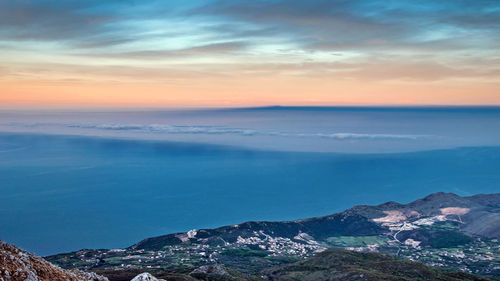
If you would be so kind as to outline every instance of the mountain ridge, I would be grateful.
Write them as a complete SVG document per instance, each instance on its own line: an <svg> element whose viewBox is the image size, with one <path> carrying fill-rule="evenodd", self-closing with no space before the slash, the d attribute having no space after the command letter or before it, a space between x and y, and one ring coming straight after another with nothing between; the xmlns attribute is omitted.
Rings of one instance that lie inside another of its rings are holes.
<svg viewBox="0 0 500 281"><path fill-rule="evenodd" d="M441 202L435 210L448 206L451 206L450 201L456 203L460 206L470 205L470 200L481 199L491 197L496 197L493 201L500 202L500 193L484 194L480 194L464 197L462 197L453 193L438 192L428 195L422 199L418 199L407 204L403 204L395 201L390 201L380 204L374 206L370 205L356 205L344 211L323 216L285 221L249 221L233 225L228 225L210 229L200 229L200 231L209 230L224 230L236 226L262 224L264 225L280 223L304 223L320 219L330 219L334 216L353 213L358 215L361 210L368 208L371 210L384 211L395 208L400 208L408 206L412 208L419 204L424 204L428 205L433 203L437 200L441 201L446 200L448 201ZM147 238L136 243L127 248L140 248L143 242L150 241L164 237L170 237L173 235L185 234L188 232L179 232ZM500 228L499 231L494 233L494 237L500 238ZM372 215L366 215L370 218L381 214L374 214ZM474 233L480 235L482 233Z"/></svg>
<svg viewBox="0 0 500 281"><path fill-rule="evenodd" d="M390 201L376 206L358 205L344 211L325 216L286 221L251 221L209 229L199 229L147 238L123 249L80 250L75 252L46 257L51 261L64 267L83 269L127 268L166 268L184 265L199 266L210 264L219 264L246 273L255 273L265 269L301 260L328 249L344 249L362 252L378 252L409 260L420 261L428 265L465 271L490 276L500 276L500 193L484 194L462 197L452 193L438 192L405 204Z"/></svg>

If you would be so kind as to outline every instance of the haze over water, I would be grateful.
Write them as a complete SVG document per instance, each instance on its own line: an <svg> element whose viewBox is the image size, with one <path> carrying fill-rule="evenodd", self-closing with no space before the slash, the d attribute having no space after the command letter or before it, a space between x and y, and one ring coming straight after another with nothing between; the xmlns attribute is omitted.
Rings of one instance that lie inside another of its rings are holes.
<svg viewBox="0 0 500 281"><path fill-rule="evenodd" d="M391 200L407 202L437 191L455 192L460 195L500 192L500 107L350 108L271 107L265 108L177 110L121 110L92 112L0 110L0 238L42 255L87 248L104 248L125 247L147 237L197 228L215 227L250 220L287 220L330 214L358 204L376 204Z"/></svg>
<svg viewBox="0 0 500 281"><path fill-rule="evenodd" d="M49 110L27 111L0 111L0 130L6 132L18 132L125 138L129 139L192 142L207 144L228 145L263 150L296 151L311 152L374 153L415 151L466 146L500 145L500 107L424 107L420 108L370 107L264 107L256 108L186 110L175 109L165 110L148 110L136 111L132 110L94 111Z"/></svg>

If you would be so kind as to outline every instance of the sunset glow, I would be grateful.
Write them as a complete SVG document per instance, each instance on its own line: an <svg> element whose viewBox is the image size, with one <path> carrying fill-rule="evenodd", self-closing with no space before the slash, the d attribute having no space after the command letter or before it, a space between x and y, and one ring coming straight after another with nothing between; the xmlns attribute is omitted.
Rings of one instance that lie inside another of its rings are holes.
<svg viewBox="0 0 500 281"><path fill-rule="evenodd" d="M479 104L489 105L500 104L500 7L496 1L368 1L276 1L1 1L0 9L0 106L88 106L147 107L170 106L244 106L277 104L288 105L335 105L448 104L452 105Z"/></svg>

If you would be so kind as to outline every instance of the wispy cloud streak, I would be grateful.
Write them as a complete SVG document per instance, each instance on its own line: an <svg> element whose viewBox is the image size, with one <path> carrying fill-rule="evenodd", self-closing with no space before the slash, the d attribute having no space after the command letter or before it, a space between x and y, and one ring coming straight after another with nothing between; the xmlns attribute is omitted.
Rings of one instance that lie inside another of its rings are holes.
<svg viewBox="0 0 500 281"><path fill-rule="evenodd" d="M306 133L266 130L261 130L242 128L234 128L222 126L194 125L177 125L155 124L128 124L106 123L99 124L87 123L70 123L66 124L50 123L9 123L8 126L33 128L52 127L63 127L77 129L105 130L106 131L126 131L147 133L160 134L193 134L216 135L258 136L320 138L336 140L415 140L432 137L425 135L394 134L352 133L340 132L334 133L324 132Z"/></svg>

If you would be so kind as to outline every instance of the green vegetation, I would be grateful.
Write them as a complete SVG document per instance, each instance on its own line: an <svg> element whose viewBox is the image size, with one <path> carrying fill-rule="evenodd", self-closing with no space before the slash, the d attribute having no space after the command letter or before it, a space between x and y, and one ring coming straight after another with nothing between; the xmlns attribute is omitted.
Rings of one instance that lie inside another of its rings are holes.
<svg viewBox="0 0 500 281"><path fill-rule="evenodd" d="M436 230L451 231L458 231L459 229L460 223L455 221L445 221L441 222L436 222L432 227L432 229Z"/></svg>
<svg viewBox="0 0 500 281"><path fill-rule="evenodd" d="M277 281L300 280L308 281L337 280L355 281L353 280L374 281L382 280L397 281L487 281L488 279L461 272L441 270L424 265L418 262L400 260L386 255L374 253L364 253L342 250L329 250L300 261L268 269L256 274L246 274L227 267L222 267L214 265L197 268L193 267L182 267L165 270L155 269L147 270L158 278L181 281L210 280L222 281L226 280L241 281L254 281L273 280ZM121 281L130 280L136 275L143 272L139 269L124 269L120 270L96 270L97 273L108 277L110 281Z"/></svg>
<svg viewBox="0 0 500 281"><path fill-rule="evenodd" d="M368 245L377 244L385 244L388 239L387 237L377 236L339 236L335 237L330 237L326 239L329 244L333 247L363 247Z"/></svg>
<svg viewBox="0 0 500 281"><path fill-rule="evenodd" d="M472 238L468 236L458 232L450 231L442 231L437 235L434 236L432 240L429 241L430 246L434 248L452 248L458 246L464 245L472 242L473 240Z"/></svg>
<svg viewBox="0 0 500 281"><path fill-rule="evenodd" d="M236 249L229 249L222 252L221 254L225 255L241 257L264 257L268 255L268 252L263 250L259 250L243 249L240 248Z"/></svg>
<svg viewBox="0 0 500 281"><path fill-rule="evenodd" d="M328 280L366 280L370 281L381 280L395 280L402 281L406 280L419 281L460 281L458 280L479 281L488 280L488 279L461 272L453 272L445 271L430 267L417 262L405 261L399 260L385 255L373 253L363 253L341 250L329 250L299 262L266 271L271 280L302 280L306 281L311 280L317 281Z"/></svg>

